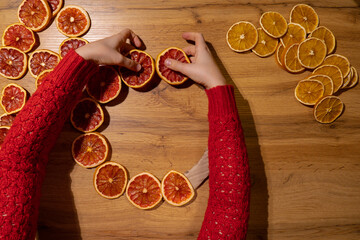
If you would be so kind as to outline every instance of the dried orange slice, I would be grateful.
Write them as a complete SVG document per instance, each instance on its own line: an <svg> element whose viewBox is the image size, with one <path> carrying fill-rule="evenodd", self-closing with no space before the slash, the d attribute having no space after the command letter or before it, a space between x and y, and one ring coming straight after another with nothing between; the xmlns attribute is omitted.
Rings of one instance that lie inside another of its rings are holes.
<svg viewBox="0 0 360 240"><path fill-rule="evenodd" d="M85 98L81 100L80 100L74 108L71 113L71 115L70 119L73 126L78 130L86 133L94 131L101 126L104 121L104 114L102 109L100 105L95 101L89 98Z"/></svg>
<svg viewBox="0 0 360 240"><path fill-rule="evenodd" d="M250 50L257 44L258 40L258 34L257 30L253 24L249 22L244 21L240 21L240 22L235 23L231 26L227 32L226 39L228 45L233 51L240 52L244 52Z"/></svg>
<svg viewBox="0 0 360 240"><path fill-rule="evenodd" d="M53 69L56 67L60 60L60 58L58 54L52 51L43 49L41 50L37 50L32 53L29 59L29 70L31 75L35 78L37 78L39 74L46 70Z"/></svg>
<svg viewBox="0 0 360 240"><path fill-rule="evenodd" d="M161 186L160 182L156 177L149 173L143 172L135 176L130 180L126 189L126 195L129 201L136 207L140 209L150 209L156 206L162 199Z"/></svg>
<svg viewBox="0 0 360 240"><path fill-rule="evenodd" d="M348 59L346 57L339 54L331 54L324 59L323 65L334 65L338 67L341 71L343 78L346 78L350 72L350 63Z"/></svg>
<svg viewBox="0 0 360 240"><path fill-rule="evenodd" d="M148 82L150 82L155 72L155 64L153 58L147 53L143 51L136 49L132 49L129 53L128 57L138 63L142 66L142 68L139 72L135 72L123 67L124 68L120 68L120 75L124 83L128 86L134 88L141 88L145 86Z"/></svg>
<svg viewBox="0 0 360 240"><path fill-rule="evenodd" d="M354 67L351 67L351 69L352 75L349 82L344 88L351 88L353 87L358 83L359 79L357 71Z"/></svg>
<svg viewBox="0 0 360 240"><path fill-rule="evenodd" d="M334 86L333 87L333 91L334 93L338 91L341 87L343 84L343 80L342 75L340 70L337 66L333 65L321 65L312 72L312 75L325 75L331 78L332 81Z"/></svg>
<svg viewBox="0 0 360 240"><path fill-rule="evenodd" d="M293 8L290 13L290 22L297 23L304 27L306 31L306 33L309 33L316 29L319 23L319 19L317 14L314 9L310 6L305 4L298 4L293 7Z"/></svg>
<svg viewBox="0 0 360 240"><path fill-rule="evenodd" d="M47 0L47 1L49 4L50 8L52 12L52 16L54 17L61 9L63 5L63 0Z"/></svg>
<svg viewBox="0 0 360 240"><path fill-rule="evenodd" d="M22 77L25 73L27 69L27 57L25 53L18 49L11 47L0 47L0 75L6 78L11 79L18 79Z"/></svg>
<svg viewBox="0 0 360 240"><path fill-rule="evenodd" d="M282 65L286 68L286 70L292 73L299 73L305 70L305 69L300 63L297 55L299 44L297 43L294 44L285 49L284 54Z"/></svg>
<svg viewBox="0 0 360 240"><path fill-rule="evenodd" d="M164 177L161 183L161 186L162 194L165 200L166 201L172 205L176 206L180 206L184 205L190 201L194 197L195 193L193 188L191 184L187 178L182 174L176 171L172 170L171 169Z"/></svg>
<svg viewBox="0 0 360 240"><path fill-rule="evenodd" d="M312 80L307 79L303 80L300 80L295 89L295 96L298 101L306 105L315 105L318 100L322 97L323 97L324 91L324 86L321 81L316 80Z"/></svg>
<svg viewBox="0 0 360 240"><path fill-rule="evenodd" d="M98 71L91 77L87 84L86 89L89 95L93 98L100 103L107 103L111 101L116 98L119 94L121 89L121 80L119 74L112 67L108 66L100 66Z"/></svg>
<svg viewBox="0 0 360 240"><path fill-rule="evenodd" d="M59 50L59 54L62 59L71 49L75 49L74 50L84 45L88 44L88 41L82 38L76 37L72 38L69 38L64 40L60 45Z"/></svg>
<svg viewBox="0 0 360 240"><path fill-rule="evenodd" d="M47 1L45 0L24 0L20 5L18 9L18 17L19 21L32 30L36 32L40 31L46 28L48 25L51 19L52 13Z"/></svg>
<svg viewBox="0 0 360 240"><path fill-rule="evenodd" d="M72 156L76 163L85 168L90 168L95 167L103 163L107 159L109 148L106 138L102 135L98 133L87 133L78 137L73 141L72 148Z"/></svg>
<svg viewBox="0 0 360 240"><path fill-rule="evenodd" d="M316 80L317 80L323 83L324 87L324 91L323 96L332 95L334 91L334 85L332 79L326 75L312 75L307 79Z"/></svg>
<svg viewBox="0 0 360 240"><path fill-rule="evenodd" d="M1 148L3 143L5 139L10 128L9 126L0 126L0 150Z"/></svg>
<svg viewBox="0 0 360 240"><path fill-rule="evenodd" d="M30 51L33 47L36 41L35 38L33 31L31 29L20 23L14 23L16 24L9 25L5 30L2 37L2 42L3 46L9 46L14 47L26 53Z"/></svg>
<svg viewBox="0 0 360 240"><path fill-rule="evenodd" d="M305 40L306 38L306 32L305 28L300 25L296 23L290 23L289 22L288 27L286 34L282 37L281 36L280 40L285 47L290 46L295 43L299 43Z"/></svg>
<svg viewBox="0 0 360 240"><path fill-rule="evenodd" d="M279 38L285 35L286 32L288 27L285 19L280 13L276 12L264 12L260 18L260 24L263 30L269 35L274 38Z"/></svg>
<svg viewBox="0 0 360 240"><path fill-rule="evenodd" d="M285 49L283 44L280 42L278 45L276 52L275 57L277 63L280 67L284 68L282 63L282 59L283 53Z"/></svg>
<svg viewBox="0 0 360 240"><path fill-rule="evenodd" d="M93 183L95 188L96 192L103 197L109 199L114 199L120 197L123 193L126 187L128 178L126 169L120 164L115 162L109 161L99 166L95 171Z"/></svg>
<svg viewBox="0 0 360 240"><path fill-rule="evenodd" d="M300 43L298 50L298 57L300 64L304 66L306 68L313 69L317 67L323 62L327 52L325 43L321 40L316 38L309 38Z"/></svg>
<svg viewBox="0 0 360 240"><path fill-rule="evenodd" d="M25 89L18 85L13 83L10 83L3 88L1 97L1 101L0 103L3 108L7 114L11 114L19 112L24 106L26 102L27 98L27 93Z"/></svg>
<svg viewBox="0 0 360 240"><path fill-rule="evenodd" d="M40 73L36 79L35 84L37 89L41 84L42 84L45 78L49 73L53 71L53 69L47 69L49 70L45 70Z"/></svg>
<svg viewBox="0 0 360 240"><path fill-rule="evenodd" d="M314 107L313 113L316 120L317 121L321 123L331 123L335 121L341 114L343 112L344 106L343 102L341 101L339 97L333 96L326 96L318 101Z"/></svg>
<svg viewBox="0 0 360 240"><path fill-rule="evenodd" d="M186 76L179 72L174 71L168 68L165 64L165 60L169 58L172 59L185 63L190 63L190 61L185 52L178 48L174 47L170 47L161 52L158 56L156 60L156 70L160 78L166 82L172 85L179 85L185 82L188 78Z"/></svg>
<svg viewBox="0 0 360 240"><path fill-rule="evenodd" d="M320 26L310 33L309 37L314 37L322 40L325 42L327 49L327 54L329 54L333 52L335 48L336 43L335 41L335 37L331 31L327 28L323 26Z"/></svg>
<svg viewBox="0 0 360 240"><path fill-rule="evenodd" d="M87 32L90 27L90 18L87 12L82 8L78 6L70 5L65 7L58 13L58 14L55 21L59 32L69 37L78 37L82 35Z"/></svg>
<svg viewBox="0 0 360 240"><path fill-rule="evenodd" d="M0 116L0 126L10 126L8 127L12 126L12 124L16 116L16 114L8 114L6 113Z"/></svg>
<svg viewBox="0 0 360 240"><path fill-rule="evenodd" d="M263 29L261 28L259 28L257 29L258 33L258 42L255 47L251 49L255 54L261 57L266 57L271 55L276 51L278 43L279 42L278 39L272 37L265 33Z"/></svg>

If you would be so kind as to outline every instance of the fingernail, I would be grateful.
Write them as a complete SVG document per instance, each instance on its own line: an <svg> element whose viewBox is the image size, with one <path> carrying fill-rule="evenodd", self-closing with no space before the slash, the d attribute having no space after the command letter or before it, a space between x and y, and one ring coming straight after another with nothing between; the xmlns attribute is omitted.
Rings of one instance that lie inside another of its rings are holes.
<svg viewBox="0 0 360 240"><path fill-rule="evenodd" d="M171 65L171 61L168 59L166 59L164 63L165 63L166 66L170 66Z"/></svg>
<svg viewBox="0 0 360 240"><path fill-rule="evenodd" d="M139 71L143 68L142 67L139 63L136 68L137 71Z"/></svg>

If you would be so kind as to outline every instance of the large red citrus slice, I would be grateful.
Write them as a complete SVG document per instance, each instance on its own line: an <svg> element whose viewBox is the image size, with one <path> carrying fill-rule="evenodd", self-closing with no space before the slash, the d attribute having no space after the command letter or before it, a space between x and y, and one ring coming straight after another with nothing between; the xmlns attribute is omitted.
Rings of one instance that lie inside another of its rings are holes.
<svg viewBox="0 0 360 240"><path fill-rule="evenodd" d="M31 29L20 23L14 23L16 24L9 25L5 30L2 37L2 42L3 46L9 46L17 48L26 53L30 51L33 47L36 41L35 38L33 31Z"/></svg>
<svg viewBox="0 0 360 240"><path fill-rule="evenodd" d="M10 126L8 127L12 126L12 124L16 116L16 114L6 114L6 113L0 116L0 126Z"/></svg>
<svg viewBox="0 0 360 240"><path fill-rule="evenodd" d="M55 16L61 9L63 4L63 0L47 0L47 1L49 4L50 8L52 12L52 16Z"/></svg>
<svg viewBox="0 0 360 240"><path fill-rule="evenodd" d="M72 49L76 49L86 44L88 44L88 41L82 38L74 37L76 38L70 38L66 39L60 44L59 53L61 58L62 58Z"/></svg>
<svg viewBox="0 0 360 240"><path fill-rule="evenodd" d="M42 84L45 78L49 73L53 71L53 69L47 69L49 70L45 70L40 73L36 79L35 84L37 89L41 84Z"/></svg>
<svg viewBox="0 0 360 240"><path fill-rule="evenodd" d="M34 31L40 31L47 27L51 19L52 14L48 2L45 0L24 0L20 5L18 9L18 15L19 21Z"/></svg>
<svg viewBox="0 0 360 240"><path fill-rule="evenodd" d="M103 111L101 107L98 103L93 100L89 98L84 98L75 106L71 113L71 122L74 127L78 130L86 133L94 131L101 126L104 120L104 115Z"/></svg>
<svg viewBox="0 0 360 240"><path fill-rule="evenodd" d="M127 173L124 167L118 163L109 161L99 166L96 170L94 176L94 187L98 194L105 198L110 199L114 199L120 197L123 193L126 187L128 178Z"/></svg>
<svg viewBox="0 0 360 240"><path fill-rule="evenodd" d="M27 69L27 57L25 53L20 50L17 49L12 47L0 47L0 75L6 78L11 79L18 79L22 77L25 73Z"/></svg>
<svg viewBox="0 0 360 240"><path fill-rule="evenodd" d="M120 74L123 81L127 86L134 88L140 88L146 85L152 78L154 74L155 70L155 66L153 58L147 53L143 51L136 49L134 49L129 52L129 56L128 57L140 64L141 64L142 68L139 72L135 72L123 67L121 68L120 69Z"/></svg>
<svg viewBox="0 0 360 240"><path fill-rule="evenodd" d="M7 114L11 114L19 112L22 109L26 102L27 97L27 93L25 89L18 85L13 83L10 83L3 88L1 97L1 101L0 103L3 108Z"/></svg>
<svg viewBox="0 0 360 240"><path fill-rule="evenodd" d="M9 126L0 126L0 150L1 148L1 147L3 143L10 128Z"/></svg>
<svg viewBox="0 0 360 240"><path fill-rule="evenodd" d="M82 8L78 6L70 5L65 7L64 7L58 14L56 18L56 24L59 31L61 33L69 37L77 37L82 35L86 32L87 32L90 27L90 18L87 12Z"/></svg>
<svg viewBox="0 0 360 240"><path fill-rule="evenodd" d="M48 50L35 50L31 55L29 59L29 70L31 74L34 78L37 78L39 74L46 70L50 69L54 69L56 67L60 60L60 58L58 54L52 51Z"/></svg>
<svg viewBox="0 0 360 240"><path fill-rule="evenodd" d="M121 88L121 82L119 74L112 67L108 66L100 66L98 72L92 76L87 85L86 89L89 95L99 102L101 103L105 103L109 102L114 99L119 95Z"/></svg>
<svg viewBox="0 0 360 240"><path fill-rule="evenodd" d="M156 177L149 173L144 172L135 176L130 180L126 189L126 195L128 199L132 204L138 208L143 209L150 209L156 206L162 199L161 186L160 181Z"/></svg>
<svg viewBox="0 0 360 240"><path fill-rule="evenodd" d="M156 70L161 79L172 85L179 85L185 82L188 78L181 73L179 72L174 71L165 66L165 60L169 58L185 63L190 63L190 61L186 54L181 49L174 47L170 47L161 52L158 56L156 62Z"/></svg>
<svg viewBox="0 0 360 240"><path fill-rule="evenodd" d="M195 195L194 190L191 184L187 178L182 174L176 171L172 170L171 169L164 177L161 183L161 186L162 194L165 200L172 205L177 206L181 206L189 202L194 196Z"/></svg>

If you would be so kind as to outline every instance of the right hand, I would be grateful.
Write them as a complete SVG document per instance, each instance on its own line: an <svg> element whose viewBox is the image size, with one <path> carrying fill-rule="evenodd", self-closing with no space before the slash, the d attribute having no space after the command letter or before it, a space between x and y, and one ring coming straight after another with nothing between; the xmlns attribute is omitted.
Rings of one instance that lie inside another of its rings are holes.
<svg viewBox="0 0 360 240"><path fill-rule="evenodd" d="M222 85L226 85L225 79L212 56L210 51L206 44L203 36L201 33L191 32L186 32L181 35L186 40L194 41L196 45L189 45L183 49L186 54L190 56L191 64L183 63L169 58L165 61L165 65L172 70L180 72L190 78L194 81L202 85L207 89Z"/></svg>

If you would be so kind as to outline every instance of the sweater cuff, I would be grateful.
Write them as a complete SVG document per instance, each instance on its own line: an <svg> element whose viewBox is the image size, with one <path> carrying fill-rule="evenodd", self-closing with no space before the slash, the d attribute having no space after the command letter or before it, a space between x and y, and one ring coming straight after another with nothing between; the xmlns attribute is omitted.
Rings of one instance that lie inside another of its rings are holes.
<svg viewBox="0 0 360 240"><path fill-rule="evenodd" d="M227 115L233 113L238 114L237 111L235 99L234 94L234 87L231 85L225 85L221 86L218 86L205 90L207 94L209 103L209 115L213 115L220 116Z"/></svg>

